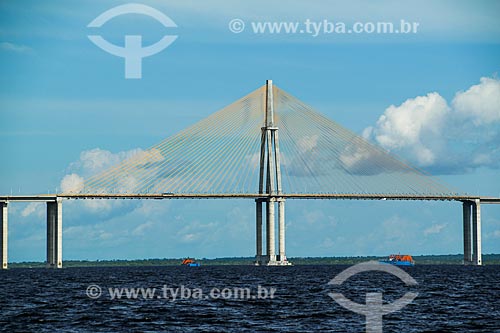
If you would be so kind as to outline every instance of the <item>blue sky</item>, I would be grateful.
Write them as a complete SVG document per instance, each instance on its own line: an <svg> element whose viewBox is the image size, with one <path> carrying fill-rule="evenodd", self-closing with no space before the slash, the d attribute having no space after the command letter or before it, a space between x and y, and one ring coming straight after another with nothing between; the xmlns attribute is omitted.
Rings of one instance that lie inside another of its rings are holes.
<svg viewBox="0 0 500 333"><path fill-rule="evenodd" d="M86 26L103 11L128 2L118 1L22 1L0 2L0 194L54 193L67 173L91 173L93 163L109 164L120 159L133 149L148 147L194 123L261 86L268 79L337 122L432 173L453 186L472 194L500 196L500 98L498 72L500 68L500 5L492 1L348 1L289 1L285 7L280 1L225 2L221 1L140 1L168 15L179 27L168 29L149 17L132 14L114 18L98 29ZM64 259L247 256L254 255L254 206L250 200L218 201L106 202L100 203L64 202ZM393 251L421 254L461 253L462 249L461 205L447 202L409 202L289 201L287 208L287 255L294 256L383 255ZM346 23L388 21L398 23L401 19L419 23L418 33L409 35L365 34L354 35L252 34L251 22L303 22L308 19ZM38 205L10 204L10 260L45 260L45 207ZM169 48L142 61L142 80L124 79L124 61L97 48L86 36L96 32L117 45L123 44L123 35L141 34L145 45L157 42L166 32L179 37ZM500 253L500 206L483 206L483 251ZM246 30L236 35L228 29L228 23L237 17L246 23Z"/></svg>

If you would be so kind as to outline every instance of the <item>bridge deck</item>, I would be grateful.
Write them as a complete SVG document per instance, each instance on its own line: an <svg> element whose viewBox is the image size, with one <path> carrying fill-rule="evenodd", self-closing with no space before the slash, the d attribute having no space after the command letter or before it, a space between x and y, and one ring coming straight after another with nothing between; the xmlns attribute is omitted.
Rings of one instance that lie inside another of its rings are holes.
<svg viewBox="0 0 500 333"><path fill-rule="evenodd" d="M164 194L59 194L37 195L22 195L0 196L0 201L21 202L52 202L57 201L57 198L78 200L79 199L143 199L157 200L168 199L254 199L276 197L279 195L271 195L254 193L246 194L237 193L229 194L188 194L166 193ZM447 196L419 195L402 195L380 194L312 194L281 194L279 197L290 199L329 199L352 200L414 200L437 201L464 201L480 199L482 203L489 204L500 204L500 198L461 195Z"/></svg>

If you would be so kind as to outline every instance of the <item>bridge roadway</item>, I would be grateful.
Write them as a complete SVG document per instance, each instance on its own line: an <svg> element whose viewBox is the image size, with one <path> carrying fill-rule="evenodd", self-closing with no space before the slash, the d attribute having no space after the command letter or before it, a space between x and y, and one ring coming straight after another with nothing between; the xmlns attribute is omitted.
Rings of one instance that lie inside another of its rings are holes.
<svg viewBox="0 0 500 333"><path fill-rule="evenodd" d="M254 199L258 205L264 201L273 202L282 202L287 199L329 199L352 200L411 200L444 201L462 201L463 211L464 251L464 264L482 265L481 244L481 213L480 208L481 204L500 204L500 198L462 195L435 196L429 195L399 195L377 194L273 194L195 194L161 193L159 194L61 194L0 196L0 268L4 269L8 268L8 205L12 202L45 202L47 206L47 267L62 268L62 200L68 200L137 199L161 200L170 199ZM280 235L280 241L284 242L284 234ZM284 222L281 228L284 232ZM279 214L284 216L284 211Z"/></svg>
<svg viewBox="0 0 500 333"><path fill-rule="evenodd" d="M336 194L332 193L316 194L289 194L271 195L254 193L250 194L235 193L231 194L200 194L178 193L157 193L155 194L52 194L30 195L20 195L0 196L0 202L56 202L58 198L65 199L146 199L154 200L169 199L265 199L271 197L279 197L287 199L330 199L353 200L411 200L434 201L470 201L479 200L483 204L500 204L500 197L471 196L467 195L450 195L446 196L424 195L401 195L379 194Z"/></svg>

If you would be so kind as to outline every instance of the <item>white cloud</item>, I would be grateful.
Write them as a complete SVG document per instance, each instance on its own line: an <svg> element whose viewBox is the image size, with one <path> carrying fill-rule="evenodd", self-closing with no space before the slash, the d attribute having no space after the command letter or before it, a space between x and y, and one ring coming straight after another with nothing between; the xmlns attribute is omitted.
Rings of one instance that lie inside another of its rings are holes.
<svg viewBox="0 0 500 333"><path fill-rule="evenodd" d="M398 168L391 160L387 160L385 154L370 147L364 142L357 140L346 146L340 154L339 159L344 169L351 174L376 174L380 172Z"/></svg>
<svg viewBox="0 0 500 333"><path fill-rule="evenodd" d="M288 155L284 150L280 151L281 157L281 164L286 170L287 168L289 175L298 176L310 175L312 169L319 173L322 173L321 162L322 164L321 155L317 149L320 138L318 134L315 134L310 136L307 135L298 137L297 144L297 154L292 154Z"/></svg>
<svg viewBox="0 0 500 333"><path fill-rule="evenodd" d="M104 223L100 225L82 226L83 225L77 226L72 226L68 227L63 230L63 236L72 239L72 238L77 239L85 240L87 242L91 241L96 242L103 240L108 241L113 239L113 232L104 230L106 226Z"/></svg>
<svg viewBox="0 0 500 333"><path fill-rule="evenodd" d="M78 175L73 173L72 174L66 175L62 180L60 185L63 193L76 193L80 192L83 188L84 183L84 179Z"/></svg>
<svg viewBox="0 0 500 333"><path fill-rule="evenodd" d="M144 151L138 148L127 151L123 151L115 153L98 148L93 149L82 152L78 161L72 162L68 168L69 174L64 177L61 183L62 192L78 192L82 190L84 186L84 180L107 170L127 160L133 160L134 168L139 168L149 163L162 162L164 158L160 151L155 148ZM127 193L133 191L138 185L137 179L131 175L116 178L112 191L103 184L103 188L98 188L95 184L91 190L95 193L101 193L113 191L117 191L121 193Z"/></svg>
<svg viewBox="0 0 500 333"><path fill-rule="evenodd" d="M409 99L399 106L391 105L378 120L375 127L364 131L365 136L369 131L373 135L376 141L386 149L393 150L410 149L413 154L420 165L426 166L434 163L436 157L434 153L427 144L429 136L434 138L438 137L444 122L450 110L445 100L437 93L430 93L425 96L420 96L413 99Z"/></svg>
<svg viewBox="0 0 500 333"><path fill-rule="evenodd" d="M1 42L0 45L0 49L7 51L9 51L19 53L29 53L33 51L32 48L29 47L24 45L11 43L9 42Z"/></svg>
<svg viewBox="0 0 500 333"><path fill-rule="evenodd" d="M27 217L35 213L37 214L35 215L42 218L45 214L44 208L44 204L39 202L32 202L26 206L21 212L21 216L26 217Z"/></svg>
<svg viewBox="0 0 500 333"><path fill-rule="evenodd" d="M201 235L200 233L189 233L191 234L187 234L183 235L182 239L180 239L184 242L194 242L200 239Z"/></svg>
<svg viewBox="0 0 500 333"><path fill-rule="evenodd" d="M300 153L307 153L312 151L316 148L318 144L318 139L319 137L317 134L310 136L304 136L299 139L297 145Z"/></svg>
<svg viewBox="0 0 500 333"><path fill-rule="evenodd" d="M442 96L435 91L426 95L408 99L399 106L391 105L379 118L375 126L366 128L363 132L364 137L375 141L384 148L400 155L420 167L427 167L441 173L451 173L464 172L479 167L486 166L494 168L499 167L500 150L496 148L500 145L499 127L500 123L500 79L482 77L478 85L474 85L464 92L457 93L450 106Z"/></svg>
<svg viewBox="0 0 500 333"><path fill-rule="evenodd" d="M328 249L332 249L336 244L330 237L325 237L321 243L320 246L322 248Z"/></svg>
<svg viewBox="0 0 500 333"><path fill-rule="evenodd" d="M138 226L132 231L132 235L137 236L141 236L143 235L154 226L154 223L152 221L148 221Z"/></svg>
<svg viewBox="0 0 500 333"><path fill-rule="evenodd" d="M323 221L325 217L325 215L322 210L314 210L310 211L304 211L303 214L304 220L305 220L307 224L314 224L318 222Z"/></svg>
<svg viewBox="0 0 500 333"><path fill-rule="evenodd" d="M69 174L65 175L62 180L60 185L62 192L67 193L82 191L84 184L84 179L97 174L132 157L136 157L140 159L142 163L159 161L163 158L159 151L155 150L144 151L140 148L114 153L98 148L92 149L81 152L79 160L70 164L68 168ZM129 178L120 179L121 187L121 191L134 184L135 180L129 177Z"/></svg>
<svg viewBox="0 0 500 333"><path fill-rule="evenodd" d="M121 201L119 200L106 200L102 199L104 200L85 200L84 202L84 206L90 211L95 213L99 212L100 213L108 213L117 208L121 206Z"/></svg>
<svg viewBox="0 0 500 333"><path fill-rule="evenodd" d="M77 170L86 175L93 175L125 160L140 154L144 154L144 156L148 156L143 150L138 148L127 151L117 152L119 153L113 153L109 151L98 148L84 151L80 154L80 159L70 165L70 170ZM155 157L155 154L151 155Z"/></svg>
<svg viewBox="0 0 500 333"><path fill-rule="evenodd" d="M251 154L246 155L245 158L246 163L249 164L255 168L260 166L260 152L257 153Z"/></svg>
<svg viewBox="0 0 500 333"><path fill-rule="evenodd" d="M381 230L376 231L380 234L382 232L386 244L392 244L403 243L410 238L412 233L411 229L413 226L413 222L397 215L395 215L383 221Z"/></svg>
<svg viewBox="0 0 500 333"><path fill-rule="evenodd" d="M425 236L427 236L433 234L437 234L441 232L447 225L448 224L435 224L425 229L423 232Z"/></svg>
<svg viewBox="0 0 500 333"><path fill-rule="evenodd" d="M145 163L155 161L159 161L163 158L159 151L155 150L144 151L140 149L135 149L114 153L98 148L87 150L82 152L78 161L71 163L68 168L69 174L65 175L61 181L60 186L63 193L77 193L84 189L85 179L92 176L128 159L134 157L140 158L141 163ZM84 207L89 211L93 213L110 214L115 210L125 206L121 200L84 200ZM136 181L133 177L120 178L117 190L124 193L134 185ZM96 193L101 192L97 189Z"/></svg>
<svg viewBox="0 0 500 333"><path fill-rule="evenodd" d="M493 122L500 121L500 80L492 78L484 77L480 79L480 84L470 87L467 91L457 93L453 101L453 106L456 111L465 117L469 117L473 119L475 125L489 124Z"/></svg>

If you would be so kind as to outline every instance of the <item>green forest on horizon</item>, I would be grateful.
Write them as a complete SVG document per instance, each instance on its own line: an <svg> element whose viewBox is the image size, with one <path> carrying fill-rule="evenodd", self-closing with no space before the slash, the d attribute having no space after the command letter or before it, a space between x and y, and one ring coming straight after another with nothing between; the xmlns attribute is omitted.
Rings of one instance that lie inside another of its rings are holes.
<svg viewBox="0 0 500 333"><path fill-rule="evenodd" d="M87 260L64 260L63 267L107 267L130 266L179 266L184 258L165 258L161 259L114 260L97 260L93 261ZM378 260L384 258L373 256L354 256L352 257L292 257L287 259L294 265L350 265L371 260ZM461 265L463 262L463 254L451 254L449 255L427 255L413 256L416 265ZM201 258L195 258L197 262L204 266L233 265L254 265L254 257L226 257L213 259ZM9 264L9 268L34 268L45 267L45 262L14 262ZM483 265L500 265L500 254L483 254Z"/></svg>

